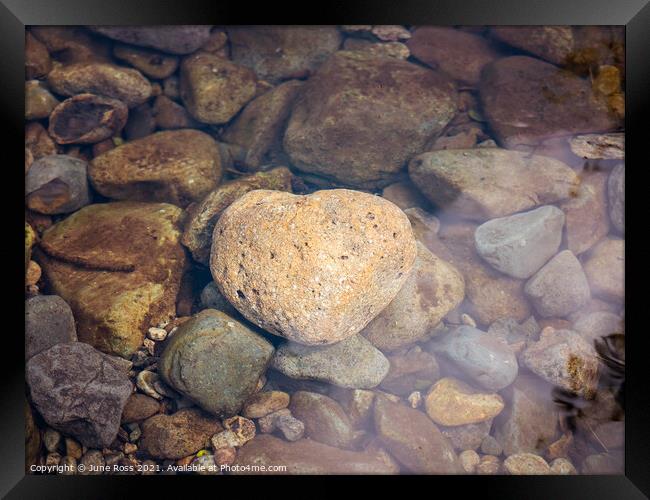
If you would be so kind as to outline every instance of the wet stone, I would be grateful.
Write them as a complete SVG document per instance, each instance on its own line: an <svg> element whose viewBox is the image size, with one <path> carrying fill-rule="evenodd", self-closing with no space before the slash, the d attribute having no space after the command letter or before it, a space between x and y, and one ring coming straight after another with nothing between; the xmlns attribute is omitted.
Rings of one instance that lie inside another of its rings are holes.
<svg viewBox="0 0 650 500"><path fill-rule="evenodd" d="M304 424L306 437L325 444L339 448L347 449L351 447L353 439L352 425L348 417L339 403L325 395L303 391L299 391L292 394L290 408L292 415Z"/></svg>
<svg viewBox="0 0 650 500"><path fill-rule="evenodd" d="M591 296L589 284L582 266L573 253L567 249L556 255L546 264L526 283L524 291L540 316L545 317L564 317L585 305Z"/></svg>
<svg viewBox="0 0 650 500"><path fill-rule="evenodd" d="M144 394L133 393L127 400L122 412L121 421L123 423L128 423L139 422L152 416L160 411L160 404L153 398Z"/></svg>
<svg viewBox="0 0 650 500"><path fill-rule="evenodd" d="M529 369L552 384L557 385L589 399L593 397L598 379L598 360L593 346L578 334L570 330L557 330L548 332L543 332L540 340L525 350L522 355L522 361Z"/></svg>
<svg viewBox="0 0 650 500"><path fill-rule="evenodd" d="M322 381L346 388L361 389L366 389L375 387L385 378L389 370L389 362L387 358L363 337L359 335L355 335L337 343L326 346L306 346L291 342L285 343L279 346L271 363L271 367L291 378Z"/></svg>
<svg viewBox="0 0 650 500"><path fill-rule="evenodd" d="M39 80L33 80L25 82L25 120L37 120L47 118L59 102Z"/></svg>
<svg viewBox="0 0 650 500"><path fill-rule="evenodd" d="M177 25L175 26L93 26L93 30L103 35L122 42L156 49L174 54L187 54L195 51L209 40L211 25Z"/></svg>
<svg viewBox="0 0 650 500"><path fill-rule="evenodd" d="M39 353L48 349L56 344L77 341L77 336L73 314L69 306L61 297L54 295L38 295L28 299L25 303L25 356L26 360Z"/></svg>
<svg viewBox="0 0 650 500"><path fill-rule="evenodd" d="M624 287L625 283L624 275L625 269L625 240L614 238L606 238L595 246L589 255L584 265L584 270L593 294L601 297L605 300L616 303L623 301L625 295L625 291Z"/></svg>
<svg viewBox="0 0 650 500"><path fill-rule="evenodd" d="M524 279L530 277L556 253L560 245L565 217L562 211L553 206L544 206L534 210L488 221L477 228L475 235L475 240L478 253L485 260L496 269L515 278Z"/></svg>
<svg viewBox="0 0 650 500"><path fill-rule="evenodd" d="M27 196L26 205L32 210L45 214L59 214L73 212L90 203L90 198L87 177L87 162L67 155L50 155L38 159L31 165L26 177L25 187Z"/></svg>
<svg viewBox="0 0 650 500"><path fill-rule="evenodd" d="M405 396L416 390L424 391L440 378L440 370L437 362L434 356L422 350L418 347L414 347L402 355L397 355L389 356L390 368L388 374L382 381L380 385L381 389L400 396Z"/></svg>
<svg viewBox="0 0 650 500"><path fill-rule="evenodd" d="M53 91L64 96L72 96L83 93L89 93L119 100L131 108L141 104L151 97L152 89L148 80L137 70L100 62L90 62L57 66L48 74L47 81Z"/></svg>
<svg viewBox="0 0 650 500"><path fill-rule="evenodd" d="M625 227L624 221L625 215L625 168L623 164L619 164L613 169L609 176L607 186L609 214L612 224L619 232L624 233Z"/></svg>
<svg viewBox="0 0 650 500"><path fill-rule="evenodd" d="M99 352L89 345L79 342L59 343L27 360L26 375L32 402L48 424L57 429L76 438L86 446L93 447L108 446L116 437L119 427L122 410L132 390L132 386L123 367L112 357Z"/></svg>
<svg viewBox="0 0 650 500"><path fill-rule="evenodd" d="M215 226L211 252L210 270L219 289L244 317L273 334L307 345L330 344L353 336L393 300L406 280L415 260L416 244L407 217L396 206L380 197L345 189L321 190L308 195L299 195L262 189L248 192L230 205L221 215Z"/></svg>
<svg viewBox="0 0 650 500"><path fill-rule="evenodd" d="M430 350L447 358L468 376L473 383L490 390L500 390L511 384L516 378L518 371L518 365L515 355L508 345L496 338L484 332L469 326L460 326L450 332L440 339L434 339L428 345Z"/></svg>
<svg viewBox="0 0 650 500"><path fill-rule="evenodd" d="M452 445L457 451L470 450L477 450L480 446L485 437L489 434L492 424L493 418L482 422L446 427L448 426L439 426L442 433L450 441Z"/></svg>
<svg viewBox="0 0 650 500"><path fill-rule="evenodd" d="M503 463L504 470L511 475L546 475L551 473L551 469L546 461L538 455L527 453L521 453L508 456Z"/></svg>
<svg viewBox="0 0 650 500"><path fill-rule="evenodd" d="M55 107L50 117L48 130L51 137L59 144L94 144L117 135L126 124L128 115L128 108L123 102L116 99L89 94L78 94L64 101Z"/></svg>
<svg viewBox="0 0 650 500"><path fill-rule="evenodd" d="M503 399L497 394L482 393L478 391L461 381L450 377L445 377L434 384L425 398L425 404L426 412L433 421L440 425L451 426L470 424L490 420L500 413L504 407Z"/></svg>
<svg viewBox="0 0 650 500"><path fill-rule="evenodd" d="M179 327L166 346L159 363L159 371L162 377L169 385L213 414L224 417L231 416L239 411L247 399L254 393L259 379L266 369L274 350L272 345L242 324L222 312L206 308Z"/></svg>

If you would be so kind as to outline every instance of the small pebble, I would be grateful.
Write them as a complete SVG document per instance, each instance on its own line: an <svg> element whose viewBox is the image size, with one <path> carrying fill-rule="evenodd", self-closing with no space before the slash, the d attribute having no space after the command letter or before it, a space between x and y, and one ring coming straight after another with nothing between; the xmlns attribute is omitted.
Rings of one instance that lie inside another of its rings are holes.
<svg viewBox="0 0 650 500"><path fill-rule="evenodd" d="M572 463L566 458L557 458L551 462L550 466L553 474L564 475L574 475L578 473Z"/></svg>
<svg viewBox="0 0 650 500"><path fill-rule="evenodd" d="M143 344L147 351L151 356L155 356L155 347L156 343L152 340L148 338L143 339Z"/></svg>
<svg viewBox="0 0 650 500"><path fill-rule="evenodd" d="M65 442L66 456L73 457L76 461L82 457L83 453L81 444L77 441L69 437L65 437Z"/></svg>
<svg viewBox="0 0 650 500"><path fill-rule="evenodd" d="M36 285L39 280L40 280L41 276L41 269L39 265L35 261L31 260L28 265L25 281L26 286Z"/></svg>
<svg viewBox="0 0 650 500"><path fill-rule="evenodd" d="M421 404L422 400L422 396L420 392L421 391L414 391L407 398L412 408L418 408Z"/></svg>
<svg viewBox="0 0 650 500"><path fill-rule="evenodd" d="M55 453L49 453L46 458L45 465L48 466L58 466L61 460L61 456L59 453L53 452Z"/></svg>
<svg viewBox="0 0 650 500"><path fill-rule="evenodd" d="M461 314L461 320L462 324L475 328L476 328L477 325L475 321L472 317L465 313Z"/></svg>
<svg viewBox="0 0 650 500"><path fill-rule="evenodd" d="M136 445L132 443L125 443L123 449L124 449L124 453L128 455L136 452L138 448L137 445Z"/></svg>
<svg viewBox="0 0 650 500"><path fill-rule="evenodd" d="M215 450L226 447L237 447L243 445L245 442L234 432L230 430L224 430L212 436L211 440L212 448Z"/></svg>
<svg viewBox="0 0 650 500"><path fill-rule="evenodd" d="M480 475L495 475L499 473L500 469L500 462L497 456L489 455L484 455L481 459L480 463L476 467L476 473Z"/></svg>
<svg viewBox="0 0 650 500"><path fill-rule="evenodd" d="M159 400L163 397L154 388L154 383L159 380L159 376L157 374L147 370L143 370L143 371L139 373L136 380L136 384L138 388L145 394Z"/></svg>
<svg viewBox="0 0 650 500"><path fill-rule="evenodd" d="M56 452L58 449L61 442L61 434L57 431L53 429L49 428L44 432L43 440L46 450L50 452Z"/></svg>
<svg viewBox="0 0 650 500"><path fill-rule="evenodd" d="M278 418L277 423L277 429L282 432L283 436L289 441L296 441L302 438L304 434L304 423L290 415L283 415Z"/></svg>
<svg viewBox="0 0 650 500"><path fill-rule="evenodd" d="M475 471L477 466L480 462L480 458L478 454L473 450L465 450L459 454L459 458L462 466L465 472L472 475Z"/></svg>
<svg viewBox="0 0 650 500"><path fill-rule="evenodd" d="M60 465L66 468L60 473L63 475L75 475L77 472L77 461L74 457L66 455L61 460Z"/></svg>
<svg viewBox="0 0 650 500"><path fill-rule="evenodd" d="M219 466L226 465L231 465L235 461L236 455L236 449L233 447L222 447L214 451L214 459L215 463Z"/></svg>
<svg viewBox="0 0 650 500"><path fill-rule="evenodd" d="M252 420L239 416L234 416L223 421L223 424L226 429L234 432L239 439L241 444L242 445L255 437L256 428L254 423Z"/></svg>
<svg viewBox="0 0 650 500"><path fill-rule="evenodd" d="M164 328L152 327L148 329L148 336L151 340L158 341L164 341L168 334L166 330Z"/></svg>

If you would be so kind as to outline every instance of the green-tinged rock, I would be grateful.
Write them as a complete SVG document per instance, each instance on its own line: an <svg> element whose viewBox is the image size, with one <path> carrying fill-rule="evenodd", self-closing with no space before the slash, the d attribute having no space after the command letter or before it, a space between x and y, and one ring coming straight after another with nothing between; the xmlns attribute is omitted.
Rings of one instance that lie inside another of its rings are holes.
<svg viewBox="0 0 650 500"><path fill-rule="evenodd" d="M88 205L44 232L40 247L43 251L40 261L53 293L60 296L70 305L77 323L78 338L104 352L127 358L141 346L145 333L149 327L174 316L176 299L187 258L180 243L179 219L182 212L178 207L167 204L150 204L129 202Z"/></svg>
<svg viewBox="0 0 650 500"><path fill-rule="evenodd" d="M191 251L194 260L207 266L209 261L214 227L222 212L234 201L250 191L260 189L265 189L292 192L291 184L292 174L286 167L279 167L266 172L261 172L224 183L210 193L197 204L189 207L181 243Z"/></svg>
<svg viewBox="0 0 650 500"><path fill-rule="evenodd" d="M220 311L209 309L202 311L181 325L167 344L159 362L159 373L167 383L206 410L220 417L228 417L236 414L253 393L273 354L274 350L271 344L239 322Z"/></svg>

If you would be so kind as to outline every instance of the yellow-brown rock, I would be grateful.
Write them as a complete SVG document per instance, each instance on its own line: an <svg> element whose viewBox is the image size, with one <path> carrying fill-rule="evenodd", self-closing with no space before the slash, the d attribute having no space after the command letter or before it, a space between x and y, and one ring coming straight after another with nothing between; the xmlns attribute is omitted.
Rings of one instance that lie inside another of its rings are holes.
<svg viewBox="0 0 650 500"><path fill-rule="evenodd" d="M270 332L306 345L323 345L340 341L357 333L393 300L407 278L415 259L416 243L407 217L399 208L382 198L356 191L337 189L318 191L305 197L277 191L259 190L249 192L225 209L215 227L211 255L210 268L216 283L223 295L248 319Z"/></svg>

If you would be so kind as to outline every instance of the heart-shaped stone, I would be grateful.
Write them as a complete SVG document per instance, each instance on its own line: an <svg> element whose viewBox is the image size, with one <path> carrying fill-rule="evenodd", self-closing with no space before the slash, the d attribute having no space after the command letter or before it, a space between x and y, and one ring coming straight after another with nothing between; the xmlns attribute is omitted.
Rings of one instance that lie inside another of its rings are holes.
<svg viewBox="0 0 650 500"><path fill-rule="evenodd" d="M210 268L215 281L223 295L248 319L270 332L307 345L323 345L340 341L357 333L391 302L403 284L415 260L416 245L408 218L398 207L383 198L352 190L334 189L301 196L279 191L258 190L247 193L224 211L215 227L211 253Z"/></svg>

